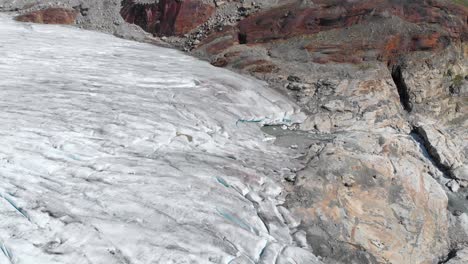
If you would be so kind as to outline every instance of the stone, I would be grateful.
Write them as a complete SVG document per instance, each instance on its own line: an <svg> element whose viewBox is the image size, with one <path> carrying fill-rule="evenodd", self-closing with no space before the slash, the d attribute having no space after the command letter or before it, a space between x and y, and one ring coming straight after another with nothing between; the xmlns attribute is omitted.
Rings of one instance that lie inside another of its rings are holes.
<svg viewBox="0 0 468 264"><path fill-rule="evenodd" d="M226 58L222 57L220 58L218 58L211 62L212 65L218 67L224 67L228 65L228 62Z"/></svg>
<svg viewBox="0 0 468 264"><path fill-rule="evenodd" d="M465 182L467 182L468 180L468 167L467 165L463 165L459 167L458 167L453 170L453 175L456 179L461 180Z"/></svg>
<svg viewBox="0 0 468 264"><path fill-rule="evenodd" d="M287 79L289 82L293 82L300 83L301 81L301 80L298 76L290 75L287 77Z"/></svg>
<svg viewBox="0 0 468 264"><path fill-rule="evenodd" d="M26 22L38 23L45 24L75 24L77 16L77 12L73 9L59 8L49 8L41 10L34 11L14 17L17 21Z"/></svg>
<svg viewBox="0 0 468 264"><path fill-rule="evenodd" d="M342 181L344 185L344 186L348 187L352 187L354 184L355 183L354 176L347 174L343 176L342 177Z"/></svg>
<svg viewBox="0 0 468 264"><path fill-rule="evenodd" d="M461 188L460 187L459 183L455 180L452 180L447 183L447 187L449 187L452 192L459 192L457 191Z"/></svg>
<svg viewBox="0 0 468 264"><path fill-rule="evenodd" d="M448 170L453 176L453 170L462 166L465 159L464 155L462 153L458 148L460 148L450 139L452 138L436 125L425 124L420 122L416 127L415 131L421 136L427 149L429 154L434 160L437 163L442 167L442 169ZM464 169L459 169L460 173L458 174L463 174Z"/></svg>
<svg viewBox="0 0 468 264"><path fill-rule="evenodd" d="M305 84L300 83L296 82L289 82L286 87L288 89L294 91L300 91L307 88L308 86Z"/></svg>
<svg viewBox="0 0 468 264"><path fill-rule="evenodd" d="M329 111L336 112L343 112L349 109L346 108L346 107L344 102L340 100L333 100L326 103L327 104L322 105L323 108Z"/></svg>

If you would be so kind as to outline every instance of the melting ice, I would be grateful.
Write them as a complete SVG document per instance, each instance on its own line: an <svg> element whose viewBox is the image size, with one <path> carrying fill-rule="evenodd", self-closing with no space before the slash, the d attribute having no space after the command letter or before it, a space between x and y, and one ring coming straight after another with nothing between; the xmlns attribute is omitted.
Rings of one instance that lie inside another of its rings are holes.
<svg viewBox="0 0 468 264"><path fill-rule="evenodd" d="M294 224L281 204L281 169L291 164L287 149L274 146L259 129L260 123L300 122L302 117L295 105L257 81L217 68L176 51L119 39L109 35L62 26L21 24L2 14L0 23L0 263L68 263L79 264L84 263L294 263L316 263L316 259L309 251L296 246L292 239L291 228Z"/></svg>

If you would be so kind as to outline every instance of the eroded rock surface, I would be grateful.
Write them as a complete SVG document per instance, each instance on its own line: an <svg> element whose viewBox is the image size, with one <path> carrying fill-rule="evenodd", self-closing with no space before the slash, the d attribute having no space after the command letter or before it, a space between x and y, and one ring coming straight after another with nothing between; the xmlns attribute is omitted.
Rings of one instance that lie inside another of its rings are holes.
<svg viewBox="0 0 468 264"><path fill-rule="evenodd" d="M264 59L275 65L275 59L282 61L296 60L323 63L336 62L363 63L367 61L376 60L392 63L400 56L416 51L436 51L445 48L451 44L466 40L468 29L466 23L467 9L442 1L402 1L383 0L379 1L315 1L311 3L299 1L258 12L240 21L237 25L212 33L198 48L201 53L211 56L223 56L230 53L240 44L247 44L240 54L244 54L255 49L263 49L269 54ZM225 56L234 68L241 68L235 63L239 56Z"/></svg>
<svg viewBox="0 0 468 264"><path fill-rule="evenodd" d="M175 35L182 35L188 33L208 20L213 13L214 9L214 5L207 4L200 0L187 0L183 1L175 0L163 0L151 3L141 3L134 0L126 0L122 2L122 7L121 14L126 22L138 25L148 32L160 35L168 36Z"/></svg>
<svg viewBox="0 0 468 264"><path fill-rule="evenodd" d="M59 8L49 8L44 10L32 11L32 12L15 17L16 21L27 22L46 24L74 24L76 20L77 14L76 10L71 9Z"/></svg>
<svg viewBox="0 0 468 264"><path fill-rule="evenodd" d="M318 152L309 153L310 160L306 168L298 173L296 181L287 200L288 206L302 221L298 229L307 232L307 240L315 253L343 263L432 263L436 251L441 257L448 249L447 197L443 189L431 175L436 169L432 167L426 167L426 159L418 150L417 143L410 137L389 131L377 134L362 132L352 132L340 133L333 142L322 145Z"/></svg>

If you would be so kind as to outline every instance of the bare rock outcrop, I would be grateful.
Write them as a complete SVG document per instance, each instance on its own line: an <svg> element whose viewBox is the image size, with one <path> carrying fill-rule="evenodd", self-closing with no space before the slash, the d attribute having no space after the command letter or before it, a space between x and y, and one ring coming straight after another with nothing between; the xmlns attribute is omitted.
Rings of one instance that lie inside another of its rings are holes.
<svg viewBox="0 0 468 264"><path fill-rule="evenodd" d="M218 32L214 32L197 48L200 53L210 56L223 56L235 69L240 67L236 62L241 54L247 54L247 50L266 49L270 55L262 58L274 64L276 58L282 61L295 60L322 63L352 63L359 64L374 60L393 63L401 56L417 51L436 51L444 49L451 44L466 40L468 29L466 23L468 9L442 1L421 1L417 0L407 1L383 0L379 1L315 1L311 3L303 1L296 1L258 12L242 20L236 26L229 26ZM237 45L244 45L243 51L234 56L224 56L239 49Z"/></svg>
<svg viewBox="0 0 468 264"><path fill-rule="evenodd" d="M134 0L127 0L123 2L121 13L126 22L138 25L146 31L154 34L167 36L176 35L184 35L207 21L214 12L214 6L212 1L211 4L205 3L200 0L187 0L183 1L175 0L163 0L151 3L140 3Z"/></svg>
<svg viewBox="0 0 468 264"><path fill-rule="evenodd" d="M21 15L17 16L15 19L22 22L28 22L46 24L75 24L77 16L77 11L73 9L57 8L49 8L41 10L34 11Z"/></svg>
<svg viewBox="0 0 468 264"><path fill-rule="evenodd" d="M307 233L307 240L315 253L327 259L329 263L431 263L449 250L447 208L448 199L443 189L431 175L437 169L427 166L426 159L419 150L416 142L408 135L388 131L376 134L363 132L344 132L337 135L333 142L325 144L316 152L309 153L310 160L305 168L300 171L287 199L288 207L302 221L299 228Z"/></svg>

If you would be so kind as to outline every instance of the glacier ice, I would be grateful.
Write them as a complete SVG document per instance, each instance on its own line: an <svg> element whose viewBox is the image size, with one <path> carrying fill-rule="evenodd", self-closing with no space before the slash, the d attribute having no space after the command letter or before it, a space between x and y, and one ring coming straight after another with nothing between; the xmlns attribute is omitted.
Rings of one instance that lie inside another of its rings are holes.
<svg viewBox="0 0 468 264"><path fill-rule="evenodd" d="M296 246L282 212L278 207L282 201L281 178L278 171L293 163L287 149L273 145L259 129L259 123L299 122L304 118L295 105L260 82L217 68L176 51L120 39L109 35L62 26L22 24L15 22L7 15L0 15L0 263L28 264L55 263L142 263L319 263L308 250Z"/></svg>

